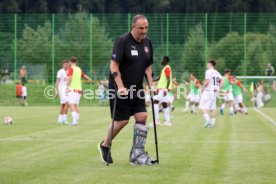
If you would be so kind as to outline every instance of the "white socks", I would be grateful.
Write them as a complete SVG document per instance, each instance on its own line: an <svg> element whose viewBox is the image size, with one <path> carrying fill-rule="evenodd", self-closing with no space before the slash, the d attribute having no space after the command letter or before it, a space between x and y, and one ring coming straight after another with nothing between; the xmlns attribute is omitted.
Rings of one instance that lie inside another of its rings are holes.
<svg viewBox="0 0 276 184"><path fill-rule="evenodd" d="M215 118L211 118L210 121L211 126L214 127L215 125Z"/></svg>
<svg viewBox="0 0 276 184"><path fill-rule="evenodd" d="M67 114L63 114L62 117L63 121L67 121Z"/></svg>
<svg viewBox="0 0 276 184"><path fill-rule="evenodd" d="M196 107L194 103L192 106L192 112L195 113L196 113Z"/></svg>
<svg viewBox="0 0 276 184"><path fill-rule="evenodd" d="M77 124L78 122L77 113L74 111L72 112L71 113L73 121L73 124Z"/></svg>
<svg viewBox="0 0 276 184"><path fill-rule="evenodd" d="M163 109L166 121L168 124L170 121L170 116L169 107L168 107L164 109Z"/></svg>
<svg viewBox="0 0 276 184"><path fill-rule="evenodd" d="M154 104L154 110L156 122L157 122L161 121L159 119L159 104Z"/></svg>
<svg viewBox="0 0 276 184"><path fill-rule="evenodd" d="M186 100L185 105L187 112L189 108L189 100Z"/></svg>
<svg viewBox="0 0 276 184"><path fill-rule="evenodd" d="M234 114L234 108L232 107L230 107L230 113L233 114Z"/></svg>
<svg viewBox="0 0 276 184"><path fill-rule="evenodd" d="M204 113L203 116L205 120L205 122L210 122L210 118L208 114L206 113Z"/></svg>
<svg viewBox="0 0 276 184"><path fill-rule="evenodd" d="M63 120L63 116L64 115L60 114L58 116L58 122L62 122Z"/></svg>

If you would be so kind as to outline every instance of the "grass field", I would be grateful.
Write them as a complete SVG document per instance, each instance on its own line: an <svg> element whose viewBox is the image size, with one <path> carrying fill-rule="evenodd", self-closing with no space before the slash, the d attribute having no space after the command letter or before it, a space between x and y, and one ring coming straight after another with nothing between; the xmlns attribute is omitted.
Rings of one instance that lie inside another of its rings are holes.
<svg viewBox="0 0 276 184"><path fill-rule="evenodd" d="M103 137L110 122L108 107L83 107L79 126L73 127L56 124L56 118L57 106L53 107L0 107L0 118L9 115L14 118L14 125L8 126L0 123L0 184L25 184L56 183L60 184L79 183L159 183L202 183L206 184L221 183L248 183L252 184L259 183L275 183L276 179L276 127L253 110L249 110L249 116L239 115L232 118L228 116L218 116L216 129L202 129L202 116L183 113L179 107L173 114L173 127L158 127L160 158L160 165L149 167L139 167L131 166L128 162L128 157L132 141L133 120L121 133L114 142L112 151L115 163L109 167L103 165L98 155L97 144ZM147 146L147 150L151 155L155 156L154 147L153 130L150 128ZM267 108L263 110L276 120L275 109Z"/></svg>

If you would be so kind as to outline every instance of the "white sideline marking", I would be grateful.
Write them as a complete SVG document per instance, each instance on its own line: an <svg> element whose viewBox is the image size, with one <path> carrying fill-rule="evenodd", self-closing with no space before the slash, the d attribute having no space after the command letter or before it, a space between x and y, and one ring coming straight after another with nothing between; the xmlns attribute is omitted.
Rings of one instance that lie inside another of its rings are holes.
<svg viewBox="0 0 276 184"><path fill-rule="evenodd" d="M265 141L267 140L259 141L242 141L236 140L230 141L212 140L192 140L174 139L169 139L165 140L161 140L157 142L169 143L173 142L174 143L207 143L216 144L220 143L229 144L276 144L276 141ZM50 142L84 142L97 143L100 142L95 140L81 139L49 139L31 138L0 138L0 142L24 142L31 141ZM119 142L129 142L131 141L123 140L121 139L120 141L119 139L114 141ZM153 140L149 140L146 142L154 142Z"/></svg>
<svg viewBox="0 0 276 184"><path fill-rule="evenodd" d="M275 126L276 126L276 122L269 116L266 114L260 111L259 109L255 108L254 109L254 110L267 119Z"/></svg>

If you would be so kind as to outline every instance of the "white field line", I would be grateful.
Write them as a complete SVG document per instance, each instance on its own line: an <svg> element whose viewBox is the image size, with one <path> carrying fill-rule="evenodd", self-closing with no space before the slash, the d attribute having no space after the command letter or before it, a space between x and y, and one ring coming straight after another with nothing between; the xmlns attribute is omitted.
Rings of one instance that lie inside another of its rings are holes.
<svg viewBox="0 0 276 184"><path fill-rule="evenodd" d="M157 142L166 143L202 143L221 144L276 144L276 140L274 141L260 140L262 141L243 141L235 140L231 141L211 140L192 140L174 139L169 139L165 140L161 140ZM30 141L37 142L35 141L42 142L84 142L97 143L100 141L85 139L53 139L27 138L0 138L0 142L26 142ZM115 142L132 142L130 141L120 139L122 140L115 140ZM154 142L153 140L149 140L146 142Z"/></svg>
<svg viewBox="0 0 276 184"><path fill-rule="evenodd" d="M255 108L253 109L268 120L275 126L276 126L276 121L274 121L271 117L264 113L259 110L260 109Z"/></svg>

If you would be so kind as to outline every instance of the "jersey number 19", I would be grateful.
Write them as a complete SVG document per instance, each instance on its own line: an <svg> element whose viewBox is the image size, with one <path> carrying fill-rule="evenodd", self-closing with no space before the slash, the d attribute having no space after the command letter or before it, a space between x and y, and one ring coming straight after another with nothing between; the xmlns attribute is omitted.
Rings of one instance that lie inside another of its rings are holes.
<svg viewBox="0 0 276 184"><path fill-rule="evenodd" d="M220 81L219 77L214 77L212 78L213 82L214 87L215 86L219 86L220 82Z"/></svg>

